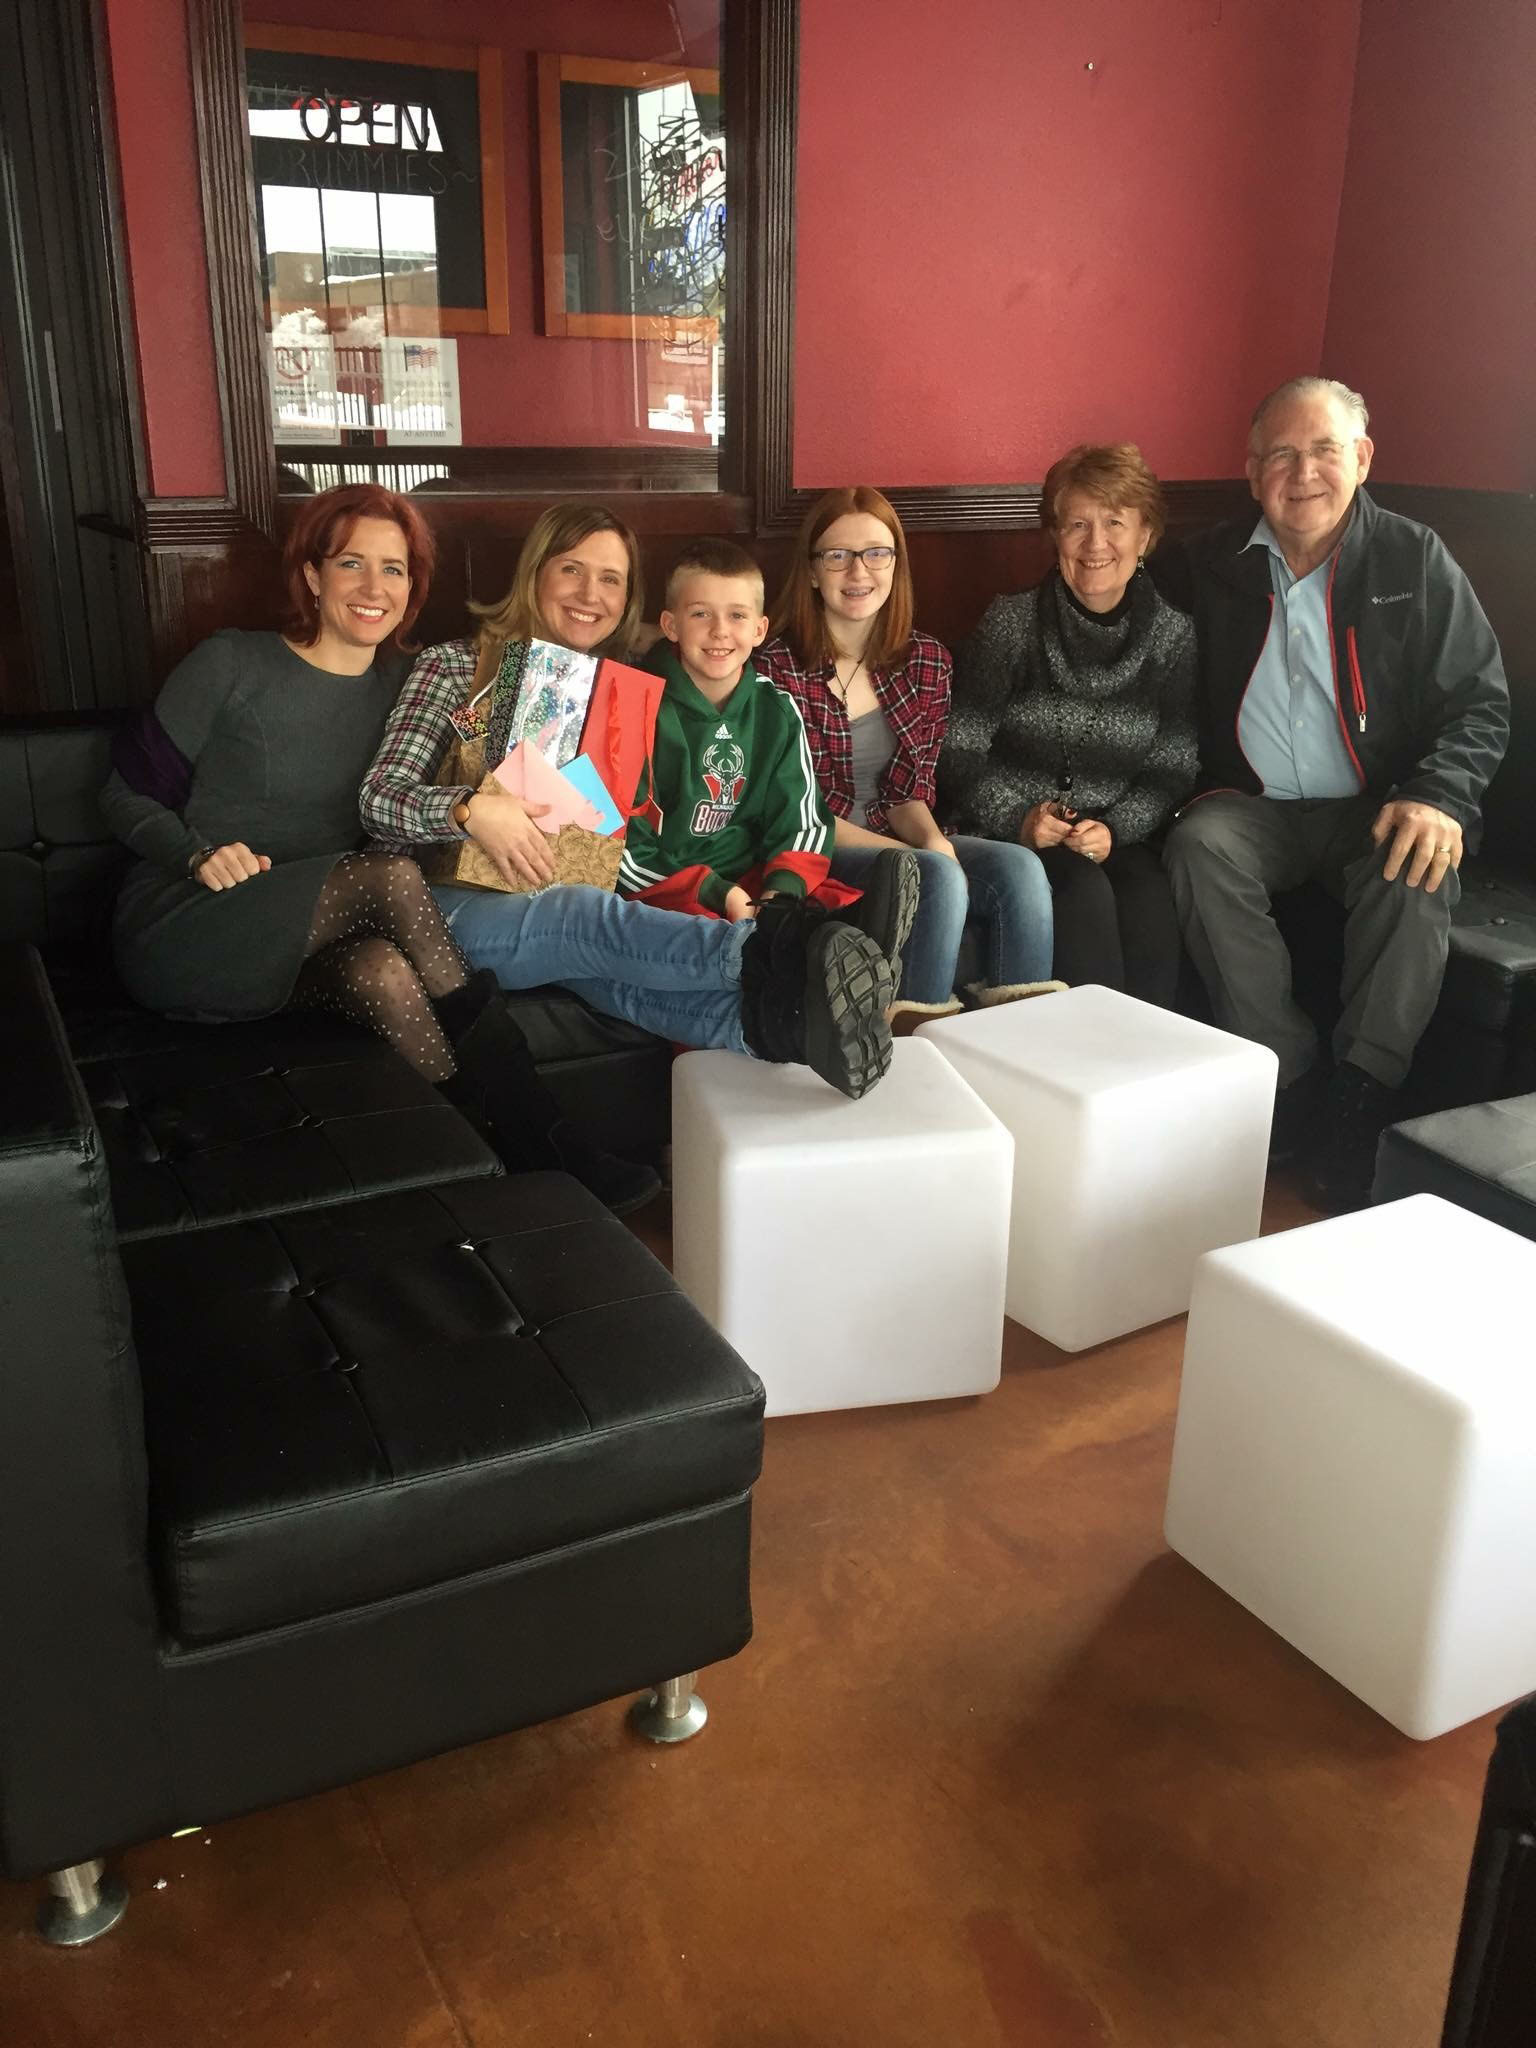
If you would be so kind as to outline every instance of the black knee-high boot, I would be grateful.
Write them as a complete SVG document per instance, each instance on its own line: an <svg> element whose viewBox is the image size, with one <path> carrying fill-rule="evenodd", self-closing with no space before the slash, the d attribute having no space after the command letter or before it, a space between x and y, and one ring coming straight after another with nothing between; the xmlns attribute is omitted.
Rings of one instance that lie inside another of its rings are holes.
<svg viewBox="0 0 1536 2048"><path fill-rule="evenodd" d="M616 1214L627 1214L658 1194L661 1180L653 1169L601 1150L574 1125L537 1071L525 1037L509 1013L493 973L484 969L473 974L463 987L435 1000L434 1009L455 1054L458 1071L441 1091L486 1128L509 1171L563 1170L579 1180Z"/></svg>
<svg viewBox="0 0 1536 2048"><path fill-rule="evenodd" d="M742 1030L750 1051L761 1060L804 1063L845 1095L858 1099L889 1069L892 1053L886 1012L894 998L894 976L890 960L873 937L831 917L822 907L803 899L772 897L758 906L752 934L741 955Z"/></svg>

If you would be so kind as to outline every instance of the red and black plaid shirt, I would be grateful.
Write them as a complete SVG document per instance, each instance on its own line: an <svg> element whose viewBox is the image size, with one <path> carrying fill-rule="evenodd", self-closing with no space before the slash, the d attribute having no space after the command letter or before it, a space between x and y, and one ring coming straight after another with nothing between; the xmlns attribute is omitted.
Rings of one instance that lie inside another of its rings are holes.
<svg viewBox="0 0 1536 2048"><path fill-rule="evenodd" d="M952 668L950 652L932 636L914 631L904 663L870 672L876 697L897 744L881 780L876 801L867 807L864 822L873 831L885 831L889 809L909 801L935 802L935 766L948 721ZM794 698L801 711L821 791L833 815L851 819L854 799L852 746L846 709L831 687L835 668L830 662L812 669L803 668L783 639L773 639L752 657L757 671Z"/></svg>

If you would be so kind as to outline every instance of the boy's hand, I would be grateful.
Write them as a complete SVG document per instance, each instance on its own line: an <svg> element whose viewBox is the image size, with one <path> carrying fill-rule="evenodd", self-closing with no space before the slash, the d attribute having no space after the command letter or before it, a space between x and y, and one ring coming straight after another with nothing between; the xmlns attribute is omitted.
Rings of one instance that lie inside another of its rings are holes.
<svg viewBox="0 0 1536 2048"><path fill-rule="evenodd" d="M727 890L724 902L724 915L729 922L737 922L752 919L755 915L755 907L747 891L739 885L734 885Z"/></svg>

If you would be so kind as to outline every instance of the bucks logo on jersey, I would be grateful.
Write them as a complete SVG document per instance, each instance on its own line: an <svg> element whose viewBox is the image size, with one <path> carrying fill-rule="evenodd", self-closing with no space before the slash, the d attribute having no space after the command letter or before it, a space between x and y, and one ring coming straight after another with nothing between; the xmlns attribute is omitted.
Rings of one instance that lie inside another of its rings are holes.
<svg viewBox="0 0 1536 2048"><path fill-rule="evenodd" d="M745 758L743 751L731 737L728 726L721 725L702 756L699 772L708 796L696 805L691 821L691 832L697 836L714 834L729 825L746 787Z"/></svg>

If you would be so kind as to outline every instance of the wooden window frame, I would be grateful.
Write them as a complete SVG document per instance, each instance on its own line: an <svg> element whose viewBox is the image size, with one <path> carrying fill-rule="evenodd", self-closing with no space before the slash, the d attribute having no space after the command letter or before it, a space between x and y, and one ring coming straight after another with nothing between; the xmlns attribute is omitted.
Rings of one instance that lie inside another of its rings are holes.
<svg viewBox="0 0 1536 2048"><path fill-rule="evenodd" d="M735 530L771 530L792 523L798 512L790 482L795 157L799 0L727 0L723 71L729 136L727 232L735 340L726 365L726 425L714 490L686 495L712 527L725 512ZM158 500L147 521L151 536L182 546L277 530L277 475L263 355L264 334L244 93L241 0L186 0L216 362L229 484L225 500ZM681 510L676 449L614 449L609 482L598 451L573 450L567 478L557 449L472 450L477 465L496 463L497 483L486 495L556 495L567 489L613 496L626 504L665 500L672 516ZM303 31L283 30L291 48Z"/></svg>
<svg viewBox="0 0 1536 2048"><path fill-rule="evenodd" d="M569 491L605 497L639 525L768 536L795 527L817 492L795 489L792 480L795 206L800 0L727 0L722 69L728 137L727 261L732 293L732 341L726 365L726 426L714 488L691 491L679 450L465 450L487 479L483 492L456 493L440 503L546 500ZM186 0L208 253L211 310L229 482L225 499L151 499L143 525L151 545L195 547L272 534L278 527L276 465L262 348L264 340L245 114L240 0ZM893 489L888 494L909 529L959 532L1037 527L1041 493L1037 485L947 485Z"/></svg>
<svg viewBox="0 0 1536 2048"><path fill-rule="evenodd" d="M485 289L485 307L439 307L436 316L441 332L502 335L510 333L502 51L493 46L419 40L246 21L242 29L242 48L408 64L419 68L475 73L477 80L482 205L481 216Z"/></svg>
<svg viewBox="0 0 1536 2048"><path fill-rule="evenodd" d="M543 330L547 337L582 337L644 341L695 335L712 346L718 337L719 321L713 317L571 312L566 302L566 221L561 86L568 82L642 89L686 82L697 92L719 97L719 70L539 53L536 60L538 202L541 231Z"/></svg>

